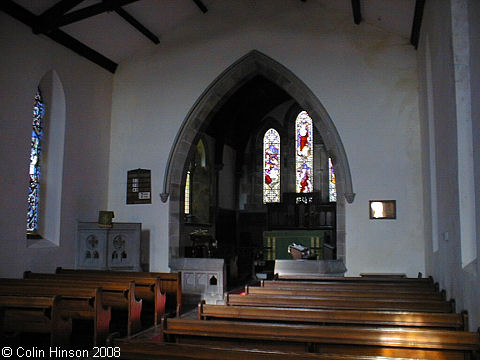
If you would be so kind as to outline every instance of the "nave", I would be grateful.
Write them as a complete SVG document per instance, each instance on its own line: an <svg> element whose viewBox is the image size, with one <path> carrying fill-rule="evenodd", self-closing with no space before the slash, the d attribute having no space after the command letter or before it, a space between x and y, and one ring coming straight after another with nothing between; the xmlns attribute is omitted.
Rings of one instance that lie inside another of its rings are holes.
<svg viewBox="0 0 480 360"><path fill-rule="evenodd" d="M50 348L83 350L95 347L112 352L108 358L137 359L433 359L478 359L480 347L480 336L478 332L468 331L467 312L456 312L454 300L448 300L432 278L410 278L385 274L354 277L277 278L273 280L265 280L225 294L225 304L208 304L203 301L194 309L183 306L179 273L124 272L58 269L55 274L26 272L23 279L0 279L0 301L2 332L2 343L14 348L32 346L39 350Z"/></svg>

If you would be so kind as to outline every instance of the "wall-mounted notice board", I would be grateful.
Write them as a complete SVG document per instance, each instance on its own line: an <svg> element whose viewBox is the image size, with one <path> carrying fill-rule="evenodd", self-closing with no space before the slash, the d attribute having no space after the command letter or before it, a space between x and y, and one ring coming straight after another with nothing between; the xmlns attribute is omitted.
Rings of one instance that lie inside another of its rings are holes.
<svg viewBox="0 0 480 360"><path fill-rule="evenodd" d="M126 204L151 204L151 170L143 169L137 169L128 171L127 180L127 197Z"/></svg>

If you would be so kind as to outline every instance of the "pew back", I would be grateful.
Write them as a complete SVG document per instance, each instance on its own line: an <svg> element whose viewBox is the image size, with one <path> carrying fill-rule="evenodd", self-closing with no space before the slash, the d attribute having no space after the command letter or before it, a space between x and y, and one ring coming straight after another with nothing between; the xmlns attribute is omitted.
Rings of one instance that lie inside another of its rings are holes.
<svg viewBox="0 0 480 360"><path fill-rule="evenodd" d="M461 314L447 313L406 312L372 311L326 309L290 308L245 306L211 305L201 301L197 310L198 319L230 319L238 321L242 319L261 321L291 322L325 324L346 324L405 327L433 328L465 330L464 318Z"/></svg>
<svg viewBox="0 0 480 360"><path fill-rule="evenodd" d="M0 322L0 330L5 331L10 331L22 333L26 332L37 333L46 333L50 335L50 345L55 346L68 345L70 342L70 337L72 329L72 325L71 320L62 318L60 310L60 304L62 300L60 296L39 296L31 295L27 296L19 295L0 295L0 308L2 312L2 316Z"/></svg>
<svg viewBox="0 0 480 360"><path fill-rule="evenodd" d="M341 297L382 298L396 299L400 298L405 299L421 299L444 300L442 293L433 291L429 292L418 292L408 291L404 292L399 289L395 291L376 289L338 289L334 287L316 288L300 287L296 288L280 287L268 287L248 286L248 284L245 288L245 294L278 295L314 296L317 297L330 297L334 296Z"/></svg>
<svg viewBox="0 0 480 360"><path fill-rule="evenodd" d="M377 311L404 311L427 312L455 312L452 308L454 305L450 302L440 300L396 299L363 298L343 297L319 297L299 296L263 295L251 294L247 295L241 294L227 294L227 305L286 307L294 307L336 309L366 310Z"/></svg>
<svg viewBox="0 0 480 360"><path fill-rule="evenodd" d="M122 278L132 280L140 284L144 281L155 281L158 279L159 292L167 294L167 309L172 303L177 316L180 314L182 301L181 274L177 273L147 272L139 272L103 270L91 270L69 269L59 268L56 269L56 274L66 275L84 278L93 278L105 280Z"/></svg>
<svg viewBox="0 0 480 360"><path fill-rule="evenodd" d="M204 321L174 318L165 320L164 331L166 339L178 342L205 343L211 345L215 343L231 345L230 340L239 343L246 348L252 348L261 349L264 342L268 348L271 343L284 351L288 349L298 351L303 346L304 351L323 352L324 346L341 347L350 346L355 348L356 354L365 355L392 352L399 356L406 354L410 356L430 359L449 358L456 359L463 358L479 350L480 339L478 333L442 330L394 328L371 328L351 326L334 326L283 324L271 324L251 322L223 321L216 320Z"/></svg>

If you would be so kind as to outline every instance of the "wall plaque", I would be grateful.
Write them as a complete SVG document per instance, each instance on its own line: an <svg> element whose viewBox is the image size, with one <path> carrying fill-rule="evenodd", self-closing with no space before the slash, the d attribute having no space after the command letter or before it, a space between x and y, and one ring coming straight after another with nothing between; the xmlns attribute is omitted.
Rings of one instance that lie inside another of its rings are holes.
<svg viewBox="0 0 480 360"><path fill-rule="evenodd" d="M127 197L126 204L151 204L151 170L143 169L137 169L128 171L127 176Z"/></svg>
<svg viewBox="0 0 480 360"><path fill-rule="evenodd" d="M369 200L369 219L396 219L396 200Z"/></svg>

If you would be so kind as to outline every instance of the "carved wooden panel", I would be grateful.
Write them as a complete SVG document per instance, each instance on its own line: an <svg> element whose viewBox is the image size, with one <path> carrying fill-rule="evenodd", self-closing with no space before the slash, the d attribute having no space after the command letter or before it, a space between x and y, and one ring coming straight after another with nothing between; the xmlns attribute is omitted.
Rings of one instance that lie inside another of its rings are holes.
<svg viewBox="0 0 480 360"><path fill-rule="evenodd" d="M112 228L102 228L97 223L87 222L81 222L78 224L77 241L77 268L90 269L95 269L140 270L140 249L141 227L141 223L114 223Z"/></svg>

